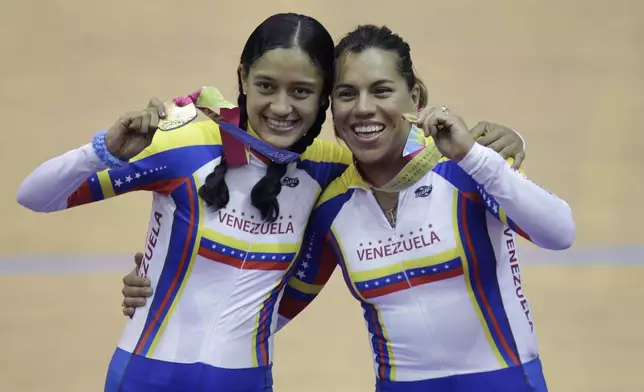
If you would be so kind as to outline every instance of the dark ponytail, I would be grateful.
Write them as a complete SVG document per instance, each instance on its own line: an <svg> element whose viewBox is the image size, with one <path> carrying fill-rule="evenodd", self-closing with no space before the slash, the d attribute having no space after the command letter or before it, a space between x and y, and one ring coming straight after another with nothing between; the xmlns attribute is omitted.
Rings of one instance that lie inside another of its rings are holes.
<svg viewBox="0 0 644 392"><path fill-rule="evenodd" d="M288 149L300 155L309 147L320 133L329 105L328 97L331 91L334 54L333 39L326 29L316 20L307 16L291 13L272 15L256 28L249 38L242 52L240 63L247 75L251 67L266 52L273 49L298 47L306 53L323 74L324 80L320 106L316 120L306 134ZM272 162L268 165L266 174L253 188L250 195L252 205L257 208L264 220L273 222L279 217L280 207L277 198L282 188L282 179L289 165ZM229 191L225 181L227 166L224 156L220 163L206 179L205 184L199 189L199 195L210 206L216 209L224 208L229 201ZM244 94L240 68L238 72L238 105L240 112L239 127L248 130L248 117L245 92Z"/></svg>

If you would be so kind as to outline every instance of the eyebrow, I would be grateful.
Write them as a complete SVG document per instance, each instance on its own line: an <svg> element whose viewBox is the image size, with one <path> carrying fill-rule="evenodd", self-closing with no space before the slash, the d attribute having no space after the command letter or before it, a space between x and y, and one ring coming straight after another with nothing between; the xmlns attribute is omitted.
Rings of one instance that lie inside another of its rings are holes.
<svg viewBox="0 0 644 392"><path fill-rule="evenodd" d="M312 88L316 87L316 83L309 81L297 81L292 84L296 84L302 86L307 86ZM259 75L255 76L255 79L258 79L272 82L276 82L277 81L273 78L269 76L265 75Z"/></svg>
<svg viewBox="0 0 644 392"><path fill-rule="evenodd" d="M394 81L387 79L379 79L371 84L371 86L384 84L389 83L394 83ZM354 88L354 86L348 83L338 83L335 88L337 89L344 88Z"/></svg>

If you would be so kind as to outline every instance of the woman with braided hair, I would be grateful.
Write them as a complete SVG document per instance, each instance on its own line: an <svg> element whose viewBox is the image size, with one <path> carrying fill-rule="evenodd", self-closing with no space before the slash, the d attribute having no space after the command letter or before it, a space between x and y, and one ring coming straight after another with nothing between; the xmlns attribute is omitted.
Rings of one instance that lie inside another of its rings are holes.
<svg viewBox="0 0 644 392"><path fill-rule="evenodd" d="M24 180L17 199L26 208L40 212L59 211L138 190L153 191L153 202L144 255L138 274L150 281L155 295L127 324L108 368L105 391L194 391L247 392L272 390L273 337L277 327L277 306L299 250L309 216L320 193L352 163L351 152L335 143L316 140L323 125L333 83L334 40L322 25L310 17L293 14L280 14L269 17L252 32L243 50L238 71L238 124L243 130L269 146L299 154L299 159L287 164L275 162L251 148L242 148L241 160L235 142L213 121L195 122L169 132L157 132L159 120L165 116L163 103L153 99L146 109L124 115L106 132L97 132L91 143L43 163Z"/></svg>
<svg viewBox="0 0 644 392"><path fill-rule="evenodd" d="M328 32L316 19L296 14L280 14L269 17L252 32L242 52L238 71L239 93L239 127L274 147L301 154L299 161L280 165L253 151L242 151L245 162L231 162L224 135L215 121L194 122L168 132L157 131L159 120L165 117L165 106L154 98L146 109L124 115L108 131L95 134L93 142L43 163L26 178L18 191L18 203L39 213L63 210L139 190L154 192L145 256L139 273L150 280L157 294L148 307L137 313L127 324L107 371L105 391L214 391L272 391L272 355L275 309L290 267L298 251L310 211L321 191L351 163L350 153L335 143L316 141L324 122L331 89L334 42Z"/></svg>

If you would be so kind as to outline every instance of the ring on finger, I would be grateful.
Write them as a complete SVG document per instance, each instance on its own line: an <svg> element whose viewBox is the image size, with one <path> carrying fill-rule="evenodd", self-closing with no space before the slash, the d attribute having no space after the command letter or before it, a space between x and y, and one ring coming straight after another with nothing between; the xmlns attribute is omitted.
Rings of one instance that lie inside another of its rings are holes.
<svg viewBox="0 0 644 392"><path fill-rule="evenodd" d="M441 112L446 115L450 113L450 111L446 106L442 106L441 108Z"/></svg>

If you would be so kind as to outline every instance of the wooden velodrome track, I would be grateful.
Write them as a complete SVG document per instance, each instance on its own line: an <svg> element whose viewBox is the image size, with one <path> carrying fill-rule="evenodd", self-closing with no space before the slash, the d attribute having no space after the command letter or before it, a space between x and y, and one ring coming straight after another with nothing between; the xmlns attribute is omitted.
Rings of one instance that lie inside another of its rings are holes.
<svg viewBox="0 0 644 392"><path fill-rule="evenodd" d="M644 111L644 3L638 0L504 1L374 1L360 0L292 1L157 1L153 2L56 0L45 2L5 0L0 5L0 90L2 187L3 223L0 227L0 294L4 302L0 320L0 391L101 391L106 366L126 319L120 315L120 277L131 268L131 255L142 246L147 224L150 195L138 194L57 214L37 215L20 208L14 200L19 181L41 161L86 142L96 129L110 125L122 112L142 107L152 95L167 98L189 92L202 85L217 85L235 100L235 70L240 50L251 30L270 13L293 10L317 17L338 37L359 23L387 24L411 43L416 67L430 88L430 100L463 114L471 125L481 118L516 127L528 141L528 160L524 167L530 176L569 201L575 212L578 234L575 250L560 254L539 252L523 242L523 283L531 301L547 377L552 392L644 392L642 379L644 338L643 247L638 223L644 219L644 211L636 201L642 197L643 133L636 116ZM372 391L373 376L361 311L336 276L313 306L277 337L276 390L280 392L307 391ZM325 137L332 137L327 125Z"/></svg>

